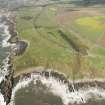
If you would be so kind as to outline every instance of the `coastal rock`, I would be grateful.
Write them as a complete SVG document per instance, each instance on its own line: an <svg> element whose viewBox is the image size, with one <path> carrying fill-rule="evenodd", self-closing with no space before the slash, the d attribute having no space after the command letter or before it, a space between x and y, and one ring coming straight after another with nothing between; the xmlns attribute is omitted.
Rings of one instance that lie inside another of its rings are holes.
<svg viewBox="0 0 105 105"><path fill-rule="evenodd" d="M67 85L70 92L79 91L77 90L82 89L95 88L96 87L100 89L105 89L105 81L93 80L81 81L77 81L75 80L71 82L65 75L56 71L46 71L48 70L44 71L46 70L39 72L38 74L41 76L47 78L45 79L53 78L60 82L64 83L63 84ZM22 78L20 77L25 78L30 78L32 73L33 74L35 75L36 74L37 76L37 73L32 72L30 73L25 73L20 76L19 76L15 78L17 82L18 81L20 81L18 80Z"/></svg>
<svg viewBox="0 0 105 105"><path fill-rule="evenodd" d="M15 52L17 56L18 55L22 54L25 50L27 46L27 43L23 42L25 41L20 41L15 38L17 35L16 28L14 22L6 15L4 15L0 17L0 22L4 24L6 26L7 26L6 32L4 31L6 30L0 30L2 31L6 33L7 34L6 35L10 36L8 40L6 40L7 44L8 42L11 48L11 52L10 53L7 57L6 58L3 63L3 66L2 71L5 73L1 75L3 75L3 79L0 84L0 91L4 97L4 99L6 103L6 105L8 105L10 103L12 91L14 84L14 77L13 79L14 73L12 61L13 53L11 53L12 52L16 51ZM14 42L14 38L16 39Z"/></svg>
<svg viewBox="0 0 105 105"><path fill-rule="evenodd" d="M4 99L6 103L6 105L8 105L10 102L12 91L13 86L14 82L13 75L14 74L13 71L11 61L10 60L6 63L10 64L7 69L8 69L8 73L9 71L8 75L6 75L4 79L0 84L0 90L4 97Z"/></svg>
<svg viewBox="0 0 105 105"><path fill-rule="evenodd" d="M16 45L14 49L14 54L17 56L22 55L25 51L27 47L27 43L23 41L18 41L17 40Z"/></svg>

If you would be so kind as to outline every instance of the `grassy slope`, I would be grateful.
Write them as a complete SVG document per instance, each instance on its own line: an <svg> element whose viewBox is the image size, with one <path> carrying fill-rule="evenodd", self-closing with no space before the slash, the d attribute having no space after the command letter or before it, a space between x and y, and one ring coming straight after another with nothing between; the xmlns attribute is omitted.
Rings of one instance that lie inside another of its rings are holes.
<svg viewBox="0 0 105 105"><path fill-rule="evenodd" d="M15 72L18 72L23 69L31 67L40 66L46 66L50 68L54 68L61 71L62 72L66 73L69 77L73 77L74 76L71 75L75 73L76 76L74 77L78 78L86 77L103 76L102 73L105 68L104 63L104 57L99 56L91 57L86 56L86 57L76 54L74 54L74 52L71 46L65 41L61 38L58 32L58 29L60 29L64 31L65 33L73 42L81 48L87 48L88 44L87 46L79 40L80 39L73 34L73 33L66 31L63 30L65 30L66 29L62 28L57 24L56 23L55 19L56 11L55 7L48 7L43 10L41 15L38 18L36 22L35 19L36 15L40 12L40 9L38 7L37 9L31 8L30 9L24 8L16 12L17 18L16 17L17 29L18 33L19 31L19 36L20 38L28 41L29 45L26 52L21 56L15 58L14 62L15 66ZM30 16L33 18L29 20L27 20L23 19L24 16ZM100 55L100 51L98 48L97 51ZM36 27L41 27L39 28L34 28ZM100 61L100 65L99 63ZM100 72L101 70L101 74Z"/></svg>
<svg viewBox="0 0 105 105"><path fill-rule="evenodd" d="M83 17L79 18L74 21L74 27L77 31L78 29L78 31L82 37L86 39L92 44L91 48L91 52L94 53L99 56L103 56L104 58L105 54L104 51L105 53L105 48L97 44L99 44L99 42L98 42L103 35L105 27L104 20L105 22L105 16L97 16L91 17L91 16L89 17Z"/></svg>
<svg viewBox="0 0 105 105"><path fill-rule="evenodd" d="M35 16L36 12L40 12L39 10L35 10L32 13L33 9L31 10L25 10L17 12L17 29L21 38L29 41L29 46L27 50L24 55L20 56L21 57L16 57L15 61L15 65L16 69L17 70L28 67L37 66L46 66L46 65L51 67L52 66L59 69L62 68L63 71L65 68L70 69L70 67L69 67L72 61L71 60L73 56L72 53L61 46L58 45L52 42L48 39L48 34L46 32L47 29L43 29L43 28L37 30L41 32L39 34L36 29L34 29L33 23L33 19L29 21L22 19L21 18L21 17L26 15L27 16ZM57 43L61 44L61 45L67 46L64 42L62 45L62 40L63 39L53 37ZM48 18L47 20L43 20L42 22L47 23L49 23ZM47 18L49 17L47 15L43 15ZM69 73L70 73L70 71L66 71ZM50 35L49 36L50 38Z"/></svg>
<svg viewBox="0 0 105 105"><path fill-rule="evenodd" d="M97 42L98 39L103 32L105 28L105 25L103 24L103 20L105 20L105 16L96 16L92 17L82 17L78 19L75 20L75 25L74 23L75 26L74 27L80 32L83 37L85 37L91 41L96 42Z"/></svg>

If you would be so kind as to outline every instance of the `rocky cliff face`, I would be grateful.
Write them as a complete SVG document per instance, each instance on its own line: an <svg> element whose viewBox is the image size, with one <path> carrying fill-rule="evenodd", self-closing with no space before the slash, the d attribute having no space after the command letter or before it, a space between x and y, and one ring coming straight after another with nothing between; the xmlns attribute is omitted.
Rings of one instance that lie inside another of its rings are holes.
<svg viewBox="0 0 105 105"><path fill-rule="evenodd" d="M6 75L4 79L0 84L1 93L3 94L5 102L6 102L6 105L8 105L10 102L12 90L14 82L12 81L14 80L13 77L13 71L12 66L11 59L9 56L8 64L9 64L8 68L7 68L9 72L8 71L8 75Z"/></svg>

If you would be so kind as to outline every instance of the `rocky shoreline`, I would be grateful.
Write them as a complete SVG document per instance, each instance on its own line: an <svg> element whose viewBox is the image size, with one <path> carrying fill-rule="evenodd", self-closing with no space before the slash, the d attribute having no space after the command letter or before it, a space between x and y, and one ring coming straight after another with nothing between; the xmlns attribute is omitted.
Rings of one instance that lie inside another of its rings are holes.
<svg viewBox="0 0 105 105"><path fill-rule="evenodd" d="M8 40L12 44L15 43L15 47L14 48L12 48L12 50L16 57L17 55L20 55L24 53L28 45L25 41L23 41L18 38L18 32L16 31L16 25L15 25L16 23L13 20L16 20L14 19L15 17L12 17L12 18L10 17L11 19L9 21L7 21L7 25L9 25L8 29L11 36L11 38ZM12 20L12 21L11 20Z"/></svg>
<svg viewBox="0 0 105 105"><path fill-rule="evenodd" d="M3 23L5 23L5 27L6 26L9 28L5 31L9 31L7 32L10 36L6 43L9 43L9 47L11 48L11 52L10 53L6 58L7 61L5 62L5 66L3 65L4 66L3 70L5 70L6 68L7 74L5 73L4 79L1 81L0 86L0 90L4 97L4 99L6 103L6 105L8 105L10 102L12 91L14 83L14 79L13 76L14 78L14 73L12 61L14 55L17 56L17 55L21 55L26 50L27 44L26 42L19 40L17 34L18 36L17 30L16 32L15 22L13 21L13 17L5 15L2 15L0 18L0 22Z"/></svg>
<svg viewBox="0 0 105 105"><path fill-rule="evenodd" d="M9 65L7 69L8 69L8 75L5 75L5 77L1 83L0 84L0 89L2 94L3 94L5 102L6 102L6 105L8 105L10 102L12 91L13 86L14 82L13 74L14 76L14 74L11 61L11 60L10 56L7 63L9 64Z"/></svg>
<svg viewBox="0 0 105 105"><path fill-rule="evenodd" d="M46 78L47 79L49 79L51 77L64 84L67 86L68 86L70 92L79 91L77 90L81 89L96 88L94 87L101 89L105 89L105 80L93 79L95 80L83 80L75 81L77 80L72 81L74 80L69 80L65 75L56 71L50 71L52 70L48 71L50 70L45 70L43 71L36 71L29 73L25 73L19 76L15 77L14 82L15 80L15 84L16 84L20 81L18 80L21 80L25 78L31 78L31 75L39 75Z"/></svg>
<svg viewBox="0 0 105 105"><path fill-rule="evenodd" d="M65 84L68 85L69 91L72 92L75 90L78 91L80 89L85 89L90 88L94 87L92 88L96 87L101 89L105 89L105 81L104 80L100 80L96 79L97 80L93 79L95 80L87 80L81 81L83 80L78 81L74 80L74 82L72 79L72 81L68 79L65 75L56 71L44 71L40 74L43 75L47 78L51 77L49 76L53 77L59 81L60 81Z"/></svg>

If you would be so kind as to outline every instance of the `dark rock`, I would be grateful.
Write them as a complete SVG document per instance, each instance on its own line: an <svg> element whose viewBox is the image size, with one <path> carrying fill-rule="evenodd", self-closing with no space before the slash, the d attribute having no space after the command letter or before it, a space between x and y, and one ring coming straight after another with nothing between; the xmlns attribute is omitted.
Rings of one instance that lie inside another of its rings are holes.
<svg viewBox="0 0 105 105"><path fill-rule="evenodd" d="M50 76L49 72L45 71L43 71L42 74L44 76L47 78Z"/></svg>
<svg viewBox="0 0 105 105"><path fill-rule="evenodd" d="M5 79L1 82L0 87L2 95L3 94L5 102L6 102L6 105L8 105L10 102L12 91L13 86L14 82L13 76L13 72L10 72L10 74L5 76Z"/></svg>
<svg viewBox="0 0 105 105"><path fill-rule="evenodd" d="M28 44L26 42L22 41L18 41L17 40L16 45L14 49L15 56L16 55L20 55L24 53L26 49Z"/></svg>
<svg viewBox="0 0 105 105"><path fill-rule="evenodd" d="M50 76L56 79L57 80L58 80L68 86L68 88L70 92L79 91L81 89L83 89L96 88L96 87L100 89L105 89L105 82L103 81L94 80L92 81L82 81L78 82L80 81L76 82L78 81L69 82L69 80L65 77L66 76L58 72L54 71L45 71L45 70L41 72L34 71L36 72L31 72L34 73L35 76L35 73L45 77L46 78L50 78ZM31 73L26 73L22 75L22 80L23 78L27 78L31 77ZM40 78L38 81L37 79L37 84L41 84ZM20 76L19 76L15 79L18 79L16 81L18 82L20 78Z"/></svg>

